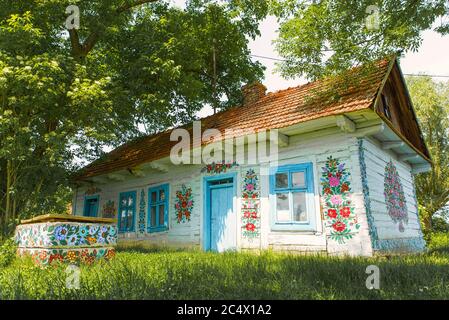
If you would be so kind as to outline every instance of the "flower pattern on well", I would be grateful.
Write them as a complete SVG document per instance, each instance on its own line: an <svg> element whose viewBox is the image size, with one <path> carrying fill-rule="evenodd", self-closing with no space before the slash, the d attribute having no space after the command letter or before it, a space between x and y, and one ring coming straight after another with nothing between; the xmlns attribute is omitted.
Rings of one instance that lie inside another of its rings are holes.
<svg viewBox="0 0 449 320"><path fill-rule="evenodd" d="M30 248L19 248L17 252L19 256L31 256L33 261L37 264L41 266L61 263L80 264L91 264L100 259L111 260L115 255L115 248L94 248L72 249L52 249Z"/></svg>
<svg viewBox="0 0 449 320"><path fill-rule="evenodd" d="M330 230L330 238L341 244L352 238L358 231L360 227L350 199L350 193L351 189L349 180L350 174L346 169L344 163L340 163L338 159L334 159L331 155L327 160L325 165L322 169L321 183L323 192L324 208L326 215L326 225Z"/></svg>
<svg viewBox="0 0 449 320"><path fill-rule="evenodd" d="M398 223L398 228L400 232L405 232L404 223L408 223L408 212L403 187L396 167L390 159L385 168L384 181L384 192L385 200L387 207L388 214L395 223Z"/></svg>
<svg viewBox="0 0 449 320"><path fill-rule="evenodd" d="M28 247L26 248L41 247L91 246L108 245L116 245L117 239L117 233L116 226L107 224L101 225L73 223L69 222L63 223L41 223L20 225L16 228L15 239L19 247Z"/></svg>

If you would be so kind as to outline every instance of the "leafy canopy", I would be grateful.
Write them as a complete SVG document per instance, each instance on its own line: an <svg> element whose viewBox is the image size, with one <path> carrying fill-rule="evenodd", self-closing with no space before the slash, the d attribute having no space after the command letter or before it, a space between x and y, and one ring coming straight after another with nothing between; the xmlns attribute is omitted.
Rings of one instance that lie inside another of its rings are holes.
<svg viewBox="0 0 449 320"><path fill-rule="evenodd" d="M78 167L77 159L91 160L101 155L103 145L117 145L140 134L139 125L149 133L191 120L205 104L214 104L219 110L240 102L240 86L263 77L263 67L249 58L248 40L258 35L258 21L267 14L267 3L253 0L228 1L196 0L187 1L186 9L177 8L162 0L105 0L101 1L61 0L0 0L0 225L4 230L21 216L63 210L69 199L67 176ZM68 5L78 5L80 12L80 29L65 30L66 10Z"/></svg>
<svg viewBox="0 0 449 320"><path fill-rule="evenodd" d="M331 74L338 73L355 65L379 59L398 52L417 51L422 41L422 31L432 28L443 35L449 33L449 21L448 17L449 5L448 0L431 0L427 1L405 0L324 0L317 1L303 0L272 0L272 11L278 18L280 23L279 38L275 41L278 52L286 61L279 64L280 72L286 77L305 76L312 79Z"/></svg>

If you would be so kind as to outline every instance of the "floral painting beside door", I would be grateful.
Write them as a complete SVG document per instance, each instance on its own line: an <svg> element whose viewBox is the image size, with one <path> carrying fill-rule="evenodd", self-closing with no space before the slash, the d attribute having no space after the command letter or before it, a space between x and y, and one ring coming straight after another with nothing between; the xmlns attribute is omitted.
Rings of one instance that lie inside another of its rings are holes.
<svg viewBox="0 0 449 320"><path fill-rule="evenodd" d="M360 227L350 197L351 188L349 179L351 173L345 168L345 164L331 156L328 157L325 165L322 169L321 183L323 190L324 205L326 225L330 230L330 238L341 244L352 238L358 231Z"/></svg>
<svg viewBox="0 0 449 320"><path fill-rule="evenodd" d="M260 232L260 215L259 211L260 207L260 196L259 179L254 169L247 170L243 179L242 190L242 235L247 238L252 239L259 236Z"/></svg>

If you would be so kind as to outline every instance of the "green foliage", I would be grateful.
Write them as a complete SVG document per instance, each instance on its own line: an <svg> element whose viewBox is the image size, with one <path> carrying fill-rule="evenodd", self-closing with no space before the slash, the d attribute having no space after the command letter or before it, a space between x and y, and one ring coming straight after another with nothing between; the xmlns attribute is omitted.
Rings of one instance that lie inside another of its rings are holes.
<svg viewBox="0 0 449 320"><path fill-rule="evenodd" d="M3 268L8 266L14 259L16 254L17 246L13 240L11 239L7 239L7 240L0 244L0 268Z"/></svg>
<svg viewBox="0 0 449 320"><path fill-rule="evenodd" d="M449 82L437 83L430 78L426 77L407 78L407 84L424 138L429 150L433 163L431 171L417 175L415 180L417 197L420 215L423 223L423 227L425 234L437 230L433 223L438 216L444 219L449 219L447 207L446 207L449 202L449 132L447 128L449 127Z"/></svg>
<svg viewBox="0 0 449 320"><path fill-rule="evenodd" d="M312 80L323 76L340 72L352 66L382 58L393 53L409 51L416 51L422 42L421 32L431 28L433 24L448 15L449 3L445 0L428 1L368 0L330 0L316 1L272 0L272 12L278 17L280 24L279 37L276 41L277 49L280 54L287 61L280 64L279 68L282 74L287 77L306 76ZM442 19L440 23L434 29L442 34L448 34L449 23ZM378 27L374 24L366 24L366 20L371 21L376 15L371 9L374 4L378 9Z"/></svg>
<svg viewBox="0 0 449 320"><path fill-rule="evenodd" d="M431 234L430 237L429 241L427 242L427 246L430 251L435 252L442 252L449 253L449 234L446 230L446 232L436 232Z"/></svg>
<svg viewBox="0 0 449 320"><path fill-rule="evenodd" d="M137 126L142 125L150 133L192 120L196 111L200 110L204 104L214 104L219 110L240 102L240 85L262 78L264 68L258 63L252 62L249 55L248 39L258 34L258 21L267 14L267 5L254 0L224 2L208 0L188 1L186 9L173 8L163 0L133 1L72 1L66 0L30 1L0 0L0 221L1 233L8 234L20 218L50 212L64 212L71 197L68 176L80 167L79 159L91 160L101 156L104 145L115 146L131 138L142 135ZM66 7L74 4L80 7L80 29L65 30ZM214 69L213 52L217 60Z"/></svg>
<svg viewBox="0 0 449 320"><path fill-rule="evenodd" d="M381 258L341 258L316 255L303 256L266 252L259 255L240 253L231 253L219 254L199 252L165 252L141 253L134 250L119 253L111 262L100 262L90 266L81 266L80 290L70 290L65 287L65 265L50 267L44 269L34 266L31 261L18 259L9 267L0 269L0 299L428 299L432 298L445 299L449 298L449 255L439 254L398 257L393 257L388 260ZM365 286L367 265L379 265L381 275L380 290L368 290Z"/></svg>

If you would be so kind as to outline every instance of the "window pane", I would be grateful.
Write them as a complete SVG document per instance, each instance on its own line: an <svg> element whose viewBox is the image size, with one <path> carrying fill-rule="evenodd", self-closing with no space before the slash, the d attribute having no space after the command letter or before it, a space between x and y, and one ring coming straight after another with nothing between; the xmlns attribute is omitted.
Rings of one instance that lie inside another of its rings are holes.
<svg viewBox="0 0 449 320"><path fill-rule="evenodd" d="M275 187L278 188L287 188L288 186L288 173L276 173L275 176L276 184L275 182Z"/></svg>
<svg viewBox="0 0 449 320"><path fill-rule="evenodd" d="M133 217L131 212L129 212L127 219L126 229L129 230L131 230L133 225Z"/></svg>
<svg viewBox="0 0 449 320"><path fill-rule="evenodd" d="M306 186L305 181L305 172L293 172L292 175L292 186L293 188L304 187Z"/></svg>
<svg viewBox="0 0 449 320"><path fill-rule="evenodd" d="M132 206L133 204L133 198L134 197L130 196L128 198L128 206Z"/></svg>
<svg viewBox="0 0 449 320"><path fill-rule="evenodd" d="M289 221L290 219L289 200L288 193L280 193L276 194L276 204L277 212L276 210L277 221Z"/></svg>
<svg viewBox="0 0 449 320"><path fill-rule="evenodd" d="M164 201L165 199L165 190L163 189L162 188L159 192L159 201Z"/></svg>
<svg viewBox="0 0 449 320"><path fill-rule="evenodd" d="M151 221L151 227L156 227L156 206L152 206L150 209Z"/></svg>
<svg viewBox="0 0 449 320"><path fill-rule="evenodd" d="M157 192L155 191L153 192L151 192L151 202L153 203L157 201Z"/></svg>
<svg viewBox="0 0 449 320"><path fill-rule="evenodd" d="M159 226L163 226L164 224L165 205L164 204L160 204L162 205L159 205Z"/></svg>
<svg viewBox="0 0 449 320"><path fill-rule="evenodd" d="M303 192L299 192L297 193L293 193L293 220L296 221L307 221L306 200L306 194Z"/></svg>

